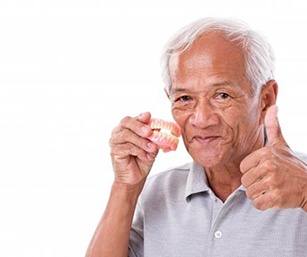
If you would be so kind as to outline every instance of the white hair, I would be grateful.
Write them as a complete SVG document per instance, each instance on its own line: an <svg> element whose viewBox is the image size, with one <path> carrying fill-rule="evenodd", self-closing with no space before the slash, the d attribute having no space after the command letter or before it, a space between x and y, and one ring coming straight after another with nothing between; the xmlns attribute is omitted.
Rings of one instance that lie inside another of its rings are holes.
<svg viewBox="0 0 307 257"><path fill-rule="evenodd" d="M245 56L245 69L247 78L251 84L253 94L258 94L260 88L270 80L274 78L274 62L275 60L272 48L264 36L258 32L251 30L247 24L241 21L233 19L211 18L202 18L184 27L176 34L172 37L165 47L162 57L162 75L166 84L165 88L168 93L172 86L169 68L169 61L171 56L175 54L179 54L184 52L192 45L195 40L206 33L213 31L219 31L228 39L232 42L236 43L242 49Z"/></svg>

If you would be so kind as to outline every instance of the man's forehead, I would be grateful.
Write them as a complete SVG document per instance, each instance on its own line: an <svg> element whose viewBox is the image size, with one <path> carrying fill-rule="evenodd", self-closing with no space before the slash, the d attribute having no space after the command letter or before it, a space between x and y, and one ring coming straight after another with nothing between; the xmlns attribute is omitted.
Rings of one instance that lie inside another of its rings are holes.
<svg viewBox="0 0 307 257"><path fill-rule="evenodd" d="M202 76L206 77L217 74L221 74L228 79L228 77L240 76L245 74L245 65L244 56L240 48L232 42L219 34L209 34L203 36L198 39L184 52L176 52L171 55L169 62L169 70L172 81L186 79L187 77Z"/></svg>
<svg viewBox="0 0 307 257"><path fill-rule="evenodd" d="M212 32L203 35L199 37L184 51L180 50L173 52L170 57L169 64L170 68L177 68L178 64L185 61L185 65L187 65L187 68L193 68L196 62L203 62L207 61L211 62L215 60L226 62L230 62L233 60L240 60L244 59L243 51L242 51L241 47L237 45L233 42L228 39L220 33ZM185 60L191 60L193 57L193 64Z"/></svg>

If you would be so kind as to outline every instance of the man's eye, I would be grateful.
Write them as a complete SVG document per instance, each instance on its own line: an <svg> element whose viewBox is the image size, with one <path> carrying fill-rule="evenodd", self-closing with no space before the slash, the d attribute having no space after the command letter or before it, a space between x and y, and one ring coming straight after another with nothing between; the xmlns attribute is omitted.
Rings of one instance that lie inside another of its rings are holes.
<svg viewBox="0 0 307 257"><path fill-rule="evenodd" d="M183 95L185 96L182 96L176 99L176 101L185 102L189 101L191 98L189 96Z"/></svg>
<svg viewBox="0 0 307 257"><path fill-rule="evenodd" d="M216 96L219 98L223 100L224 100L230 97L229 94L225 93L220 93Z"/></svg>

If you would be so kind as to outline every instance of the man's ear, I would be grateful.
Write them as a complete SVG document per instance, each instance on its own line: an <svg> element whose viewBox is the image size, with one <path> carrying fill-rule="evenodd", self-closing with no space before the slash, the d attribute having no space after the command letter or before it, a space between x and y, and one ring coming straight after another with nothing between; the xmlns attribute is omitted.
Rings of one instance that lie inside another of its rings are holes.
<svg viewBox="0 0 307 257"><path fill-rule="evenodd" d="M278 93L278 85L276 81L275 80L271 80L262 86L259 98L261 106L261 123L265 122L264 121L264 118L269 107L276 104L277 97Z"/></svg>

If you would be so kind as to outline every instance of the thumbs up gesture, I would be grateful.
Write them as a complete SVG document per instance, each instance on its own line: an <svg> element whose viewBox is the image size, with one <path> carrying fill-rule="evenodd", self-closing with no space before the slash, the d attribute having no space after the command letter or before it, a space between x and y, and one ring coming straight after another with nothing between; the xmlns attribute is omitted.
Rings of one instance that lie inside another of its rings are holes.
<svg viewBox="0 0 307 257"><path fill-rule="evenodd" d="M277 114L277 106L273 104L267 111L266 116L264 121L267 135L267 144L263 147L247 156L240 164L240 169L243 174L241 181L246 190L247 197L251 199L255 207L260 210L265 210L269 208L285 209L286 208L303 208L307 213L307 165L293 154L283 137L279 124Z"/></svg>

